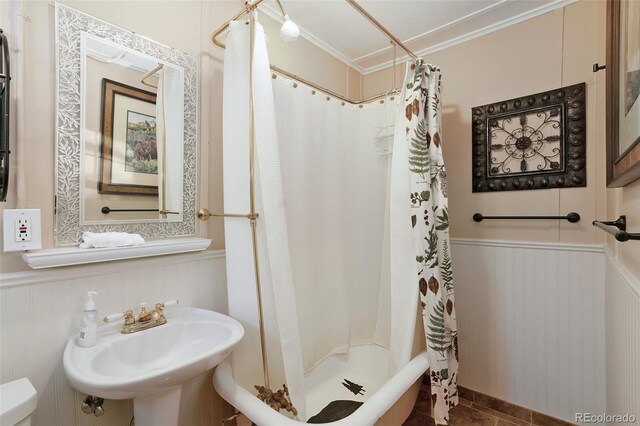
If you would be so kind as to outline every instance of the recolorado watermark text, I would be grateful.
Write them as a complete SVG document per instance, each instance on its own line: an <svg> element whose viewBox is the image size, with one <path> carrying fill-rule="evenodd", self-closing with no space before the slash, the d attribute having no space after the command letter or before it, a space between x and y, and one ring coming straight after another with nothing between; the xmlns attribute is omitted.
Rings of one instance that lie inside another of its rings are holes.
<svg viewBox="0 0 640 426"><path fill-rule="evenodd" d="M624 414L598 414L590 413L584 412L586 413L576 413L575 418L575 423L590 423L625 424L623 423L631 424L636 422L636 416L628 413Z"/></svg>

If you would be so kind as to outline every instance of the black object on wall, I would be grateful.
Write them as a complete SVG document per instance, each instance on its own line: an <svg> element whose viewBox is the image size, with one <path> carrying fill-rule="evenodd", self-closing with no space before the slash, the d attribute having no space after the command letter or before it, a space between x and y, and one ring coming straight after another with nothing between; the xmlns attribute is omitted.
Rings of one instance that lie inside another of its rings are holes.
<svg viewBox="0 0 640 426"><path fill-rule="evenodd" d="M472 108L472 176L473 192L482 192L573 187L586 186L586 133L585 82L549 91Z"/></svg>
<svg viewBox="0 0 640 426"><path fill-rule="evenodd" d="M511 215L507 216L486 216L480 213L475 213L472 218L476 222L480 222L487 219L510 220L566 220L571 223L577 223L581 218L579 214L575 212L571 212L566 215L562 216L554 215L556 216L526 216L515 216Z"/></svg>
<svg viewBox="0 0 640 426"><path fill-rule="evenodd" d="M9 141L10 96L10 83L11 79L10 72L10 62L8 42L4 32L0 28L0 54L2 57L0 72L0 201L6 201L9 179L9 156L10 152Z"/></svg>

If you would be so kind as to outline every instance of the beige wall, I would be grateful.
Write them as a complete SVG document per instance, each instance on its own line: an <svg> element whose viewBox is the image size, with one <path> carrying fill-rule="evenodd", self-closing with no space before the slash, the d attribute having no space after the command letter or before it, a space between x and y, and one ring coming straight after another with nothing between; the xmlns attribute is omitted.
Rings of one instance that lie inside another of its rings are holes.
<svg viewBox="0 0 640 426"><path fill-rule="evenodd" d="M640 232L640 180L619 189L606 189L605 164L605 72L592 73L592 63L606 63L606 1L581 0L564 8L429 55L426 60L441 67L443 74L443 117L444 153L448 171L451 209L451 231L453 237L576 243L607 243L636 277L640 277L640 250L635 242L621 243L590 225L593 220L612 220L623 214L627 215L629 232ZM471 107L573 84L587 82L587 188L472 194L471 189ZM564 214L570 211L580 212L582 219L578 225L561 222L490 222L477 224L470 219L474 212L501 214ZM391 69L363 76L364 97L389 89ZM396 72L398 85L405 68L399 65Z"/></svg>
<svg viewBox="0 0 640 426"><path fill-rule="evenodd" d="M640 232L640 181L621 189L605 189L604 162L604 72L592 74L591 63L604 61L604 1L581 0L572 5L430 55L427 60L442 67L444 112L443 121L444 147L449 176L452 232L453 237L581 243L604 243L608 238L590 225L592 219L615 218L619 214L627 214L630 231ZM588 184L587 188L475 194L471 193L471 107L567 85L587 82ZM223 51L209 43L209 33L242 7L242 0L224 1L153 1L153 19L140 18L149 15L149 1L103 1L65 1L66 4L196 56L200 59L199 160L200 164L199 189L200 206L222 212L222 105ZM42 209L44 248L53 246L53 225L55 110L54 11L52 1L25 1L25 11L17 10L20 2L0 0L0 23L18 47L22 41L14 31L22 22L17 13L28 16L24 46L24 75L15 73L19 62L14 55L14 97L12 127L12 172L9 198L0 208L15 208L17 201L16 153L21 152L26 160L21 183L25 186L23 207ZM356 98L386 91L390 85L390 70L363 76L304 40L285 45L277 35L278 25L261 16L267 32L272 63L336 91ZM578 225L561 222L492 222L476 224L470 218L477 211L488 214L562 214L575 210L583 216ZM640 277L640 250L634 241L622 244L609 240L621 259L636 275ZM224 248L222 220L200 224L199 235L213 238L212 248ZM17 254L0 253L0 272L6 273L27 269ZM137 280L145 288L152 288L152 280L141 273ZM16 304L13 309L26 312L18 299L4 299ZM25 127L18 127L16 121L18 113L24 118ZM91 279L76 276L77 283L90 283ZM399 65L397 76L400 83L404 69ZM19 86L24 86L24 96L19 96ZM25 298L32 297L30 291L24 291Z"/></svg>
<svg viewBox="0 0 640 426"><path fill-rule="evenodd" d="M554 253L551 246L541 255L523 250L520 244L494 256L486 253L494 248L471 244L462 250L465 241L453 245L465 267L458 267L456 300L458 304L461 355L467 368L461 369L460 384L571 421L576 411L602 411L606 383L606 409L612 413L634 413L638 408L640 385L637 372L640 259L640 246L634 241L620 243L606 233L591 226L592 219L614 219L625 213L630 232L640 232L640 180L619 189L606 189L605 161L605 72L592 73L592 63L605 63L606 1L581 0L566 7L430 55L426 60L441 66L443 73L443 146L449 179L451 230L453 237L573 243L607 244L618 259L607 256L606 267L602 267L599 254L582 263L567 256L585 256L584 252ZM577 83L587 82L587 188L474 194L471 190L471 107ZM476 212L501 214L513 213L560 214L577 210L583 217L578 226L563 222L499 221L477 224L470 217ZM363 77L365 97L389 87L390 69ZM532 346L519 353L521 342L509 343L509 336L521 336L524 328L517 323L524 317L537 326L524 334ZM562 399L578 387L581 395L566 401ZM531 365L537 377L523 380ZM582 332L571 328L582 324L590 324ZM491 303L506 299L507 305ZM589 362L590 366L578 366L582 362ZM568 370L580 373L567 375Z"/></svg>
<svg viewBox="0 0 640 426"><path fill-rule="evenodd" d="M54 216L53 211L55 187L54 174L55 150L55 17L53 1L28 1L23 3L24 10L15 11L30 18L25 24L23 58L25 63L23 75L15 75L13 79L20 79L25 82L24 97L15 91L17 102L14 112L23 114L24 128L15 129L12 145L23 152L25 163L22 173L25 190L23 208L40 208L42 212L43 249L53 247ZM148 14L149 2L66 1L65 4L198 57L201 61L201 71L208 69L208 50L204 29L209 27L209 9L203 14L203 9L208 7L210 3L193 1L173 2L159 2L154 5L153 19L140 19ZM209 99L211 95L208 90L201 90L200 124L201 152L207 157L209 140ZM26 269L18 254L1 253L0 264L3 273ZM235 7L230 1L217 4L221 14L227 15ZM208 174L209 168L206 161L202 163L200 178L206 184L209 180ZM15 194L18 179L14 179L10 187L11 193ZM15 201L3 204L1 208L16 208ZM207 203L207 192L201 192L201 202ZM200 230L200 235L206 235L206 226ZM166 31L174 27L179 27L181 31ZM11 160L15 170L16 155ZM14 36L19 41L20 33Z"/></svg>
<svg viewBox="0 0 640 426"><path fill-rule="evenodd" d="M12 172L8 202L0 204L0 221L2 208L18 208L17 187L22 185L25 189L20 207L42 209L43 248L52 248L54 225L53 207L55 188L54 174L55 158L55 99L54 12L53 1L23 1L25 10L20 10L20 1L0 1L0 26L7 32L13 47L23 52L24 71L18 71L20 55L12 54L13 63ZM64 1L65 4L195 56L200 59L199 138L199 207L207 207L213 211L222 211L222 77L224 51L212 45L209 39L209 33L242 8L243 1L119 1L97 1ZM305 41L285 45L279 41L277 33L279 26L263 16L269 38L269 48L275 64L312 80L316 79L339 93L360 96L360 77L342 63ZM214 393L209 374L198 383L199 401L190 390L183 404L183 415L192 420L187 424L219 424L220 417L231 414L233 410ZM59 364L62 344L75 328L75 308L65 311L71 314L67 325L61 321L47 322L62 331L54 343L56 352L48 359L59 366L55 371L48 365L39 364L37 377L24 367L10 371L4 361L1 369L3 378L29 377L36 385L51 388L49 381L53 375L66 383ZM73 415L77 424L83 424L92 418L75 412L83 395L67 387L64 392L54 392L61 401L48 399L39 402L40 413L35 424L71 424L47 415L47 407L64 416ZM191 275L198 268L188 263L184 274L168 275L175 283L184 282L178 289L164 286L171 298L191 284L200 282L198 295L224 284L224 272L206 273L199 278ZM121 419L130 417L131 404L127 401L108 403L107 415L99 420L100 424L122 424ZM0 252L0 273L8 280L17 275L7 274L28 269L18 254ZM200 223L198 235L213 238L212 249L224 247L222 220L212 220L207 223ZM151 272L131 278L133 284L156 299L163 296L157 292L158 279ZM29 303L2 293L2 314L10 315L12 311L30 312ZM137 304L140 295L126 286L126 297L113 306L99 308L116 311L125 306ZM86 273L76 277L75 282L96 286L96 271L105 270L99 266L86 266ZM47 333L19 342L51 346ZM16 154L20 151L26 160L22 172L24 179L19 179L16 170ZM225 312L226 308L205 303L201 296L193 305ZM27 16L23 48L19 28L22 21L18 14ZM51 294L62 297L60 292L71 287L56 282ZM145 260L133 260L134 268L143 271ZM32 294L30 286L18 288L25 294ZM71 297L74 304L82 303L82 296ZM74 267L43 274L65 273ZM18 114L24 119L24 126L18 126ZM2 347L9 347L3 334ZM180 298L189 304L190 296ZM23 83L24 93L17 90ZM51 404L60 404L61 410Z"/></svg>
<svg viewBox="0 0 640 426"><path fill-rule="evenodd" d="M149 1L69 1L62 3L195 56L200 59L199 150L199 207L207 207L213 211L222 211L222 80L224 51L210 43L209 34L244 6L241 0L217 1L153 1L153 15L149 14ZM23 208L41 208L42 214L43 248L51 248L53 244L54 216L53 211L55 187L54 177L55 111L55 63L54 48L55 32L53 1L26 1L22 12L18 1L0 1L0 23L12 39L19 43L20 34L15 33L13 21L22 20L16 14L28 16L31 21L25 22L24 55L24 75L17 75L14 69L14 121L23 106L24 128L12 127L12 174L8 202L0 204L0 209L16 207L16 153L21 150L26 161L23 170L24 197ZM339 93L360 97L360 74L305 40L285 44L278 37L279 25L262 13L261 18L269 40L268 45L273 64L324 85ZM199 224L199 235L213 238L212 249L224 248L223 222L214 218L208 222ZM0 271L4 273L27 269L17 253L0 253ZM18 94L16 81L24 81L24 97ZM15 54L12 60L15 68L19 58Z"/></svg>
<svg viewBox="0 0 640 426"><path fill-rule="evenodd" d="M602 160L603 144L604 111L597 106L603 102L604 73L593 74L591 67L594 62L604 63L604 49L598 42L599 32L584 29L604 26L604 16L600 14L600 2L580 1L566 7L429 55L426 60L439 66L443 76L443 146L449 180L451 231L452 237L575 243L603 243L605 237L590 224L592 220L604 217L604 164ZM528 191L514 191L494 193L472 193L471 180L471 107L544 91L581 82L587 83L587 187ZM472 221L472 216L476 211L488 215L526 214L547 215L565 214L571 211L577 211L583 219L576 225L564 221L489 221L478 224ZM390 88L391 70L385 70L364 76L364 95L368 96ZM404 69L398 66L398 84Z"/></svg>

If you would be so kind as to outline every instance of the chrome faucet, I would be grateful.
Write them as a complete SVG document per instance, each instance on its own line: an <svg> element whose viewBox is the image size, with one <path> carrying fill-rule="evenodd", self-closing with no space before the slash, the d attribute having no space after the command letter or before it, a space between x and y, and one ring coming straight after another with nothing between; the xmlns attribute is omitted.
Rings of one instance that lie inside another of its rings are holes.
<svg viewBox="0 0 640 426"><path fill-rule="evenodd" d="M103 318L103 323L108 323L117 319L124 318L124 323L121 332L123 334L129 334L144 330L165 324L167 321L163 311L165 307L173 306L178 304L179 300L173 300L162 303L155 303L155 309L150 312L147 311L145 302L140 304L140 311L136 319L132 310L128 310L122 313L111 314Z"/></svg>

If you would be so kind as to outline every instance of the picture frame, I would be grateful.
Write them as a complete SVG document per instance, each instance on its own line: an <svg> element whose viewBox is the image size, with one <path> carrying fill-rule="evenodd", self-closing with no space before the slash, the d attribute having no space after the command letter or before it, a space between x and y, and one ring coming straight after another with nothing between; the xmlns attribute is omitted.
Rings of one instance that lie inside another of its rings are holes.
<svg viewBox="0 0 640 426"><path fill-rule="evenodd" d="M157 151L155 123L156 94L105 78L102 82L102 101L100 178L98 182L98 191L102 194L144 195L158 196L158 186Z"/></svg>
<svg viewBox="0 0 640 426"><path fill-rule="evenodd" d="M586 166L586 86L584 82L574 85L479 106L472 108L472 193L485 192L582 187L587 185Z"/></svg>
<svg viewBox="0 0 640 426"><path fill-rule="evenodd" d="M606 72L606 147L607 167L606 174L608 187L619 187L624 186L640 178L640 3L628 0L607 0L607 36L606 49L607 53Z"/></svg>

